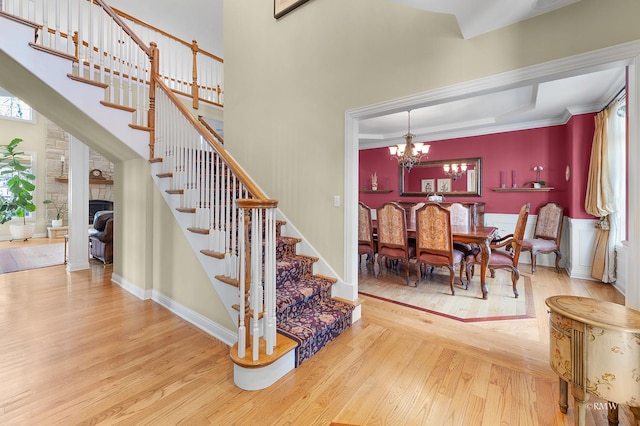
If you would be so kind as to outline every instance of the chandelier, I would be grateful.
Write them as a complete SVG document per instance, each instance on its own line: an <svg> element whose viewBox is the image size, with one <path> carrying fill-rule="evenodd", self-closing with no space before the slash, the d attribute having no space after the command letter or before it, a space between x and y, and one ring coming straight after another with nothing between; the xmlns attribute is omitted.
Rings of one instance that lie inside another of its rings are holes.
<svg viewBox="0 0 640 426"><path fill-rule="evenodd" d="M423 143L413 143L412 140L415 135L411 133L410 126L410 117L411 109L408 112L408 129L407 134L404 135L405 143L389 147L391 157L397 160L400 166L406 169L409 173L413 167L422 160L427 158L430 146Z"/></svg>
<svg viewBox="0 0 640 426"><path fill-rule="evenodd" d="M444 164L443 167L444 173L455 181L461 177L466 172L467 168L467 164L463 163L459 164L454 163L452 164Z"/></svg>

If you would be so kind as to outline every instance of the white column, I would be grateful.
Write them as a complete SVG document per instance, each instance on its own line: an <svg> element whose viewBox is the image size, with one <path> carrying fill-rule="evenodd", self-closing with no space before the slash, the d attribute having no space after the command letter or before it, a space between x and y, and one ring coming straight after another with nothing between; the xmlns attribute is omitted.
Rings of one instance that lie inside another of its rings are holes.
<svg viewBox="0 0 640 426"><path fill-rule="evenodd" d="M69 182L68 186L69 226L69 240L67 270L72 271L87 269L89 268L88 229L89 199L89 187L88 183L89 173L89 158L90 150L86 145L71 135L69 138Z"/></svg>

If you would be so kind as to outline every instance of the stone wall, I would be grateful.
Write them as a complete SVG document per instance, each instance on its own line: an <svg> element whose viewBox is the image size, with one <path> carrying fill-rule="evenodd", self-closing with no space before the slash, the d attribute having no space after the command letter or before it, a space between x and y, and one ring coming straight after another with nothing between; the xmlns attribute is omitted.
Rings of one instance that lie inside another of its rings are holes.
<svg viewBox="0 0 640 426"><path fill-rule="evenodd" d="M46 190L45 199L49 199L59 206L64 206L63 220L66 226L67 223L68 182L61 182L56 178L69 178L68 164L69 158L69 134L49 119L47 121L46 148ZM114 165L107 159L91 149L89 160L89 170L97 169L101 171L105 180L112 180L114 173ZM90 184L89 191L89 199L96 199L113 201L113 184ZM46 205L46 219L49 221L56 218L56 210L52 205Z"/></svg>

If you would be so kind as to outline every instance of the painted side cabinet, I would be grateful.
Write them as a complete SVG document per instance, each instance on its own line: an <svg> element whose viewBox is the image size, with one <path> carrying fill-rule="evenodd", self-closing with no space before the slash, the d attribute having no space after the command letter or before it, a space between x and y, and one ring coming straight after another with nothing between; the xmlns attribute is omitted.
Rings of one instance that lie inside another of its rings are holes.
<svg viewBox="0 0 640 426"><path fill-rule="evenodd" d="M593 395L610 402L628 405L635 416L636 424L640 424L640 312L615 303L574 296L553 296L546 300L550 315L550 366L559 377L560 389L559 407L562 412L566 414L568 406L567 393L569 383L575 404L575 425L584 426L589 396ZM618 414L617 405L609 404L608 420L610 425L618 425Z"/></svg>

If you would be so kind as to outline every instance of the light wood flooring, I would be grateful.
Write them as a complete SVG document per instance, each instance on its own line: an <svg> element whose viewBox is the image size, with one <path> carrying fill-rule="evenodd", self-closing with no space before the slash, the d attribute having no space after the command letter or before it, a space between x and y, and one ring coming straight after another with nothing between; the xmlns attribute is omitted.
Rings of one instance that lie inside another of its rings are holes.
<svg viewBox="0 0 640 426"><path fill-rule="evenodd" d="M541 266L531 278L536 318L494 322L464 323L363 296L362 319L348 331L267 390L244 391L235 387L228 347L150 300L142 301L110 282L111 267L93 263L89 270L70 273L60 266L0 275L0 425L74 425L79 424L184 425L326 425L335 424L370 425L573 425L573 401L566 416L557 409L558 379L548 366L548 332L545 299L553 294L574 294L624 303L623 298L609 285L572 279ZM606 425L606 410L588 410L588 425ZM620 425L631 425L631 414L627 407L620 407ZM374 279L363 267L361 280Z"/></svg>

